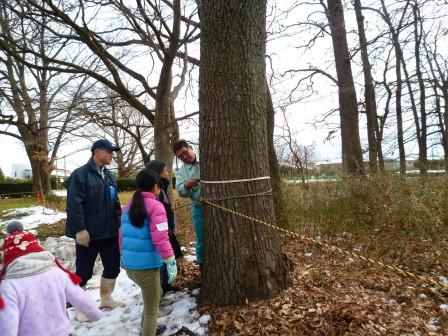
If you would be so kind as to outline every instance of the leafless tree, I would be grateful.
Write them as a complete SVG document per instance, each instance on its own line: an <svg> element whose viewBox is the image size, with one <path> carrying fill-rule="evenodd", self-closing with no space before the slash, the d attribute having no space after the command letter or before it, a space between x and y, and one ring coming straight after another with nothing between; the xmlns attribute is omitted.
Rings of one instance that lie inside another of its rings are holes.
<svg viewBox="0 0 448 336"><path fill-rule="evenodd" d="M347 41L347 34L345 28L344 12L341 0L327 0L328 7L321 1L321 3L325 10L330 26L336 69L338 80L339 104L339 110L341 126L342 150L342 158L343 168L346 173L353 175L360 175L364 174L364 168L359 133L359 122L356 92L354 84Z"/></svg>
<svg viewBox="0 0 448 336"><path fill-rule="evenodd" d="M283 112L284 120L283 133L280 137L281 145L283 147L282 154L281 158L282 162L293 167L301 178L302 184L306 185L308 175L308 171L310 164L314 161L315 144L305 145L301 144L298 140L298 132L291 129L291 128L284 110Z"/></svg>
<svg viewBox="0 0 448 336"><path fill-rule="evenodd" d="M83 105L79 112L82 117L91 122L91 128L82 130L82 133L78 132L81 137L92 139L99 136L106 136L114 141L122 150L117 152L114 160L117 166L118 177L128 177L148 163L151 158L154 154L154 139L153 128L146 118L140 113L130 106L119 96L113 91L104 88L96 91L97 98L92 97L87 101Z"/></svg>
<svg viewBox="0 0 448 336"><path fill-rule="evenodd" d="M19 62L9 52L5 52L5 48L14 53L19 53L22 46L50 58L61 53L64 46L60 41L50 39L48 31L41 26L30 23L21 16L21 7L12 12L5 2L1 2L0 9L0 124L6 126L0 133L19 139L23 143L32 168L34 190L42 192L44 196L51 191L50 175L53 170L58 151L65 138L65 134L74 128L82 126L74 122L74 112L75 108L85 92L90 86L85 76L76 74L62 74L49 69L50 63L32 54L21 55L27 63ZM41 20L46 23L50 24L51 18L42 15ZM72 58L79 58L80 54L75 54Z"/></svg>
<svg viewBox="0 0 448 336"><path fill-rule="evenodd" d="M371 68L371 64L369 58L366 34L364 24L364 17L362 11L361 0L354 0L354 7L356 15L361 55L365 86L364 91L364 96L367 119L367 128L369 152L369 171L372 175L378 172L378 160L380 159L380 166L381 171L384 171L384 162L382 159L382 149L378 123L376 98L374 82L372 77Z"/></svg>
<svg viewBox="0 0 448 336"><path fill-rule="evenodd" d="M167 1L137 0L135 5L118 0L105 1L87 0L73 0L61 2L52 0L13 0L10 7L14 10L17 6L24 8L23 18L33 23L42 25L72 48L79 46L86 47L87 53L99 59L102 68L93 71L74 61L66 61L65 53L49 56L23 46L18 50L12 50L3 45L12 57L25 62L22 55L31 54L41 58L51 65L45 68L62 72L87 74L115 92L132 107L144 115L154 127L156 157L167 162L169 166L172 162L171 142L173 135L178 134L174 108L174 101L185 81L189 59L186 46L198 39L198 24L194 22L196 8L194 2L185 2L182 7L180 0ZM40 19L45 16L56 22L50 26ZM177 72L173 69L178 59ZM152 99L153 104L147 105L148 99ZM144 72L141 65L141 61L145 62ZM178 77L176 85L172 82Z"/></svg>

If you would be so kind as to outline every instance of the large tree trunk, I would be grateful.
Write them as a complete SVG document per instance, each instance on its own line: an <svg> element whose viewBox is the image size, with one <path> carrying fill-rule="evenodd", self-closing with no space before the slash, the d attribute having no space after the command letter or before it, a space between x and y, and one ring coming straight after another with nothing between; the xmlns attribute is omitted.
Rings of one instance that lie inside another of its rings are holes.
<svg viewBox="0 0 448 336"><path fill-rule="evenodd" d="M367 120L368 145L369 147L369 171L372 175L378 173L378 164L377 160L380 155L382 158L382 152L379 156L379 148L381 148L381 141L378 141L377 136L379 133L379 129L377 117L376 96L371 71L371 66L368 55L367 42L364 25L364 17L362 13L360 0L354 0L354 6L357 20L358 32L359 37L363 70L365 86L365 100Z"/></svg>
<svg viewBox="0 0 448 336"><path fill-rule="evenodd" d="M45 197L51 193L51 176L52 166L49 162L47 151L47 146L40 137L37 136L33 138L28 138L24 141L25 147L26 152L29 159L32 171L33 190L40 193L42 197Z"/></svg>
<svg viewBox="0 0 448 336"><path fill-rule="evenodd" d="M267 134L268 150L270 173L275 215L277 225L284 228L288 227L288 223L285 203L282 190L282 183L278 161L273 139L275 122L275 113L269 88L266 81L266 95L267 103L266 107L267 117Z"/></svg>
<svg viewBox="0 0 448 336"><path fill-rule="evenodd" d="M359 127L359 120L356 93L354 85L347 42L343 9L341 0L327 0L328 6L327 15L331 31L338 83L341 130L342 146L342 160L344 172L349 175L360 175L364 174L364 170L361 145L360 146Z"/></svg>
<svg viewBox="0 0 448 336"><path fill-rule="evenodd" d="M200 107L200 126L201 179L216 181L262 177L269 175L266 110L265 47L265 27L266 1L254 0L211 0L201 2L199 12L201 23L201 58L199 95ZM203 304L229 305L242 304L249 300L271 297L287 287L290 282L288 273L289 269L287 258L281 251L280 236L276 231L205 204L204 213L205 252L206 257L201 294ZM223 206L228 207L270 223L275 222L271 195L246 198L235 198L219 202ZM272 188L269 178L256 181L237 183L202 184L202 195L240 195L265 192Z"/></svg>
<svg viewBox="0 0 448 336"><path fill-rule="evenodd" d="M154 120L154 135L155 157L156 159L164 161L168 167L172 167L173 155L171 148L171 137L168 126L171 119L171 104L169 95L171 86L171 71L170 70L167 79L170 83L170 84L166 84L167 88L167 92L159 87L157 94L155 110L156 110Z"/></svg>

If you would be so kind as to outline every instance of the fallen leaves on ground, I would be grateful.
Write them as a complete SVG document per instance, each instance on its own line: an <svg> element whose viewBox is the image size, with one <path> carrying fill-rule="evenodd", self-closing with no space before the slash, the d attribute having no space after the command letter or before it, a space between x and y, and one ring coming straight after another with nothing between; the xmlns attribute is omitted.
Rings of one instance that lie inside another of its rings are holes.
<svg viewBox="0 0 448 336"><path fill-rule="evenodd" d="M294 266L291 276L293 285L273 298L249 303L244 306L222 308L210 307L203 307L200 312L212 314L212 321L209 325L210 335L367 335L448 335L448 312L441 309L440 305L447 302L447 298L423 284L417 284L394 273L323 249L307 246L295 239L288 239L284 248Z"/></svg>

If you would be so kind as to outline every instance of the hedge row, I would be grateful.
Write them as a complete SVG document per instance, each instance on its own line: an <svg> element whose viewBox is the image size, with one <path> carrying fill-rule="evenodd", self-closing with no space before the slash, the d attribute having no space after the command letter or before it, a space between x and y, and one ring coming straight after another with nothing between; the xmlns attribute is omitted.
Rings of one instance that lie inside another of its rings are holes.
<svg viewBox="0 0 448 336"><path fill-rule="evenodd" d="M120 178L116 180L118 191L122 192L123 191L132 191L136 190L135 179L133 178Z"/></svg>
<svg viewBox="0 0 448 336"><path fill-rule="evenodd" d="M22 193L27 194L33 192L33 186L32 181L25 181L27 182L13 183L0 183L0 196L5 196L5 194L17 194L14 196L18 197L23 196L18 194Z"/></svg>
<svg viewBox="0 0 448 336"><path fill-rule="evenodd" d="M0 183L0 196L3 194L11 194L24 193L24 194L33 192L33 184L31 180L22 181L24 180L12 183ZM135 178L121 178L116 180L118 189L120 191L133 191L136 189L135 182ZM52 176L51 179L51 186L54 191L56 187L56 177ZM66 189L67 185L66 181L63 181L59 187L65 189Z"/></svg>
<svg viewBox="0 0 448 336"><path fill-rule="evenodd" d="M134 191L136 188L135 183L135 179L133 178L121 178L116 180L118 191ZM63 189L67 189L67 181L63 181L61 186L62 186ZM53 184L52 187L53 189Z"/></svg>

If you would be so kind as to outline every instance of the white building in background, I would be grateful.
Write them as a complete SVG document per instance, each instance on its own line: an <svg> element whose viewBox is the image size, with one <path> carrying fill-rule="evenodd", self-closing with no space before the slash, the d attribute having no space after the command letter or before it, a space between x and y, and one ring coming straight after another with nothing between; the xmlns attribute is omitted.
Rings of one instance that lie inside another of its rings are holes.
<svg viewBox="0 0 448 336"><path fill-rule="evenodd" d="M32 173L31 166L28 164L12 164L11 167L11 171L7 175L10 177L20 179L31 179L32 177Z"/></svg>
<svg viewBox="0 0 448 336"><path fill-rule="evenodd" d="M20 179L31 179L33 174L31 168L29 164L13 164L11 165L11 169L9 172L5 172L5 173L8 177ZM56 168L52 170L51 175L57 176L61 178L70 176L71 172L71 171L63 169L57 168Z"/></svg>

